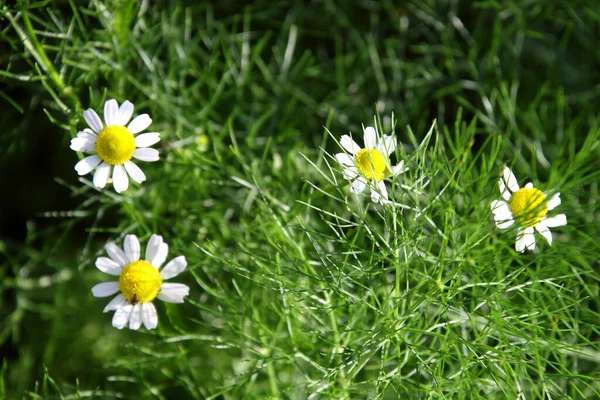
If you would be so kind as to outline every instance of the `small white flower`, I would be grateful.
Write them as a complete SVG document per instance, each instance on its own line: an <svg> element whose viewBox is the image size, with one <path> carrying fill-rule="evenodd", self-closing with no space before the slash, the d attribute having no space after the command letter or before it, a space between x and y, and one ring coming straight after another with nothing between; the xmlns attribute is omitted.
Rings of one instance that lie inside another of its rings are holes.
<svg viewBox="0 0 600 400"><path fill-rule="evenodd" d="M112 172L112 180L115 191L119 193L127 190L129 183L128 174L136 183L142 183L146 178L142 170L131 161L132 157L142 161L153 162L159 159L158 150L148 147L160 141L160 134L156 132L145 133L134 136L149 127L152 121L148 114L139 115L128 124L133 114L134 106L131 102L126 101L119 107L116 100L110 99L104 105L105 126L95 111L91 109L84 111L83 115L90 128L86 128L82 131L78 132L77 137L71 140L70 148L76 151L97 153L81 160L75 165L75 169L79 175L87 174L97 167L93 180L94 186L104 188Z"/></svg>
<svg viewBox="0 0 600 400"><path fill-rule="evenodd" d="M563 226L567 224L566 214L561 214L548 217L547 213L561 204L560 193L556 193L549 200L547 194L533 187L533 183L528 183L524 188L520 188L516 178L510 169L505 166L502 175L499 180L499 187L503 200L496 200L491 203L491 207L497 227L501 229L507 228L516 223L518 227L515 249L519 252L523 252L527 249L534 250L536 245L534 231L536 230L552 245L552 236L549 228Z"/></svg>
<svg viewBox="0 0 600 400"><path fill-rule="evenodd" d="M120 291L120 293L108 303L103 312L116 310L111 323L115 328L122 329L128 324L130 329L135 330L139 329L142 324L148 329L156 328L158 321L157 313L152 301L157 298L165 302L176 303L183 303L183 298L189 294L189 287L183 284L173 283L163 283L163 280L169 279L179 274L186 268L187 264L185 257L181 256L174 258L159 272L161 266L167 258L168 246L159 235L152 235L149 239L145 254L145 260L140 260L140 244L136 235L127 235L124 240L124 251L115 244L110 242L105 248L110 258L100 256L96 261L96 267L101 271L110 275L119 276L118 282L108 282L97 284L92 288L92 292L95 297L105 297L110 296Z"/></svg>
<svg viewBox="0 0 600 400"><path fill-rule="evenodd" d="M389 155L395 151L396 145L396 138L392 135L383 135L383 137L378 136L376 130L372 127L366 127L364 130L364 144L366 148L362 149L348 134L341 137L340 143L346 152L336 154L336 159L344 167L343 176L351 183L351 191L356 194L362 193L368 185L370 189L372 202L382 204L389 203L387 190L385 183L385 178L395 176L403 172L404 161L401 161L395 168L390 165Z"/></svg>

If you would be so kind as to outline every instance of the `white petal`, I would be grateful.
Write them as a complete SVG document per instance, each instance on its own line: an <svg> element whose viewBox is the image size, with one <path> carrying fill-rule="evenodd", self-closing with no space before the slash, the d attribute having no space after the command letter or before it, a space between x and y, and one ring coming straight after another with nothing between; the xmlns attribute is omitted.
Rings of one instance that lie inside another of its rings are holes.
<svg viewBox="0 0 600 400"><path fill-rule="evenodd" d="M340 141L340 145L353 156L359 151L361 150L360 146L349 136L347 135L343 135Z"/></svg>
<svg viewBox="0 0 600 400"><path fill-rule="evenodd" d="M152 132L148 133L145 133L135 137L135 143L138 148L141 148L150 146L160 141L160 133L156 132Z"/></svg>
<svg viewBox="0 0 600 400"><path fill-rule="evenodd" d="M127 173L123 165L115 165L114 168L112 177L113 181L113 186L116 192L120 193L127 190L129 185L129 181Z"/></svg>
<svg viewBox="0 0 600 400"><path fill-rule="evenodd" d="M366 149L376 148L377 140L377 135L375 129L369 126L364 129L364 144Z"/></svg>
<svg viewBox="0 0 600 400"><path fill-rule="evenodd" d="M168 253L168 248L169 250L168 244L164 242L160 244L159 250L152 260L148 259L146 260L150 262L155 268L160 268L165 261L167 257Z"/></svg>
<svg viewBox="0 0 600 400"><path fill-rule="evenodd" d="M524 252L525 248L525 230L521 229L517 232L517 236L515 246L515 250L520 253Z"/></svg>
<svg viewBox="0 0 600 400"><path fill-rule="evenodd" d="M142 321L147 330L155 329L157 327L158 319L157 312L155 307L152 302L147 302L141 304Z"/></svg>
<svg viewBox="0 0 600 400"><path fill-rule="evenodd" d="M118 282L105 282L96 285L92 288L92 292L95 297L105 297L110 296L116 293L120 290Z"/></svg>
<svg viewBox="0 0 600 400"><path fill-rule="evenodd" d="M567 219L565 214L560 214L558 215L544 218L541 222L542 223L546 226L550 228L552 228L566 225L567 223Z"/></svg>
<svg viewBox="0 0 600 400"><path fill-rule="evenodd" d="M501 221L496 221L496 224L499 229L505 229L513 225L514 224L514 220L512 219L506 218L508 219L504 219Z"/></svg>
<svg viewBox="0 0 600 400"><path fill-rule="evenodd" d="M404 160L403 160L399 162L399 164L391 168L391 174L392 176L396 176L406 171L406 169L404 169Z"/></svg>
<svg viewBox="0 0 600 400"><path fill-rule="evenodd" d="M135 304L132 309L129 319L129 329L133 330L137 330L141 327L142 323L142 321L141 304Z"/></svg>
<svg viewBox="0 0 600 400"><path fill-rule="evenodd" d="M133 119L133 120L127 127L128 130L133 134L139 133L140 132L146 129L152 123L152 119L150 118L148 114L142 114Z"/></svg>
<svg viewBox="0 0 600 400"><path fill-rule="evenodd" d="M560 193L555 193L550 199L547 203L548 210L550 211L552 210L561 204Z"/></svg>
<svg viewBox="0 0 600 400"><path fill-rule="evenodd" d="M161 277L166 280L176 276L182 272L186 268L187 264L186 260L184 256L178 256L169 262L160 272Z"/></svg>
<svg viewBox="0 0 600 400"><path fill-rule="evenodd" d="M183 284L175 283L163 283L160 291L157 296L161 301L172 303L183 303L183 298L189 294L189 287Z"/></svg>
<svg viewBox="0 0 600 400"><path fill-rule="evenodd" d="M351 167L355 166L354 160L346 153L337 153L335 156L338 162L342 165L347 167Z"/></svg>
<svg viewBox="0 0 600 400"><path fill-rule="evenodd" d="M119 109L118 115L115 121L115 124L120 126L124 126L128 123L132 116L134 109L134 105L130 102L127 100L122 103L122 104Z"/></svg>
<svg viewBox="0 0 600 400"><path fill-rule="evenodd" d="M113 327L118 329L122 329L126 326L129 321L130 315L134 305L127 304L118 308L115 313L113 317L112 322Z"/></svg>
<svg viewBox="0 0 600 400"><path fill-rule="evenodd" d="M96 155L92 155L81 160L75 165L75 169L79 175L84 175L92 171L102 160Z"/></svg>
<svg viewBox="0 0 600 400"><path fill-rule="evenodd" d="M358 177L357 179L352 182L351 183L351 192L358 194L363 192L367 184L366 180L362 177Z"/></svg>
<svg viewBox="0 0 600 400"><path fill-rule="evenodd" d="M499 214L504 215L508 214L512 215L508 203L504 201L500 200L493 200L491 204L491 209L494 214Z"/></svg>
<svg viewBox="0 0 600 400"><path fill-rule="evenodd" d="M135 158L142 161L151 162L158 161L159 159L159 154L158 150L151 148L139 148L134 151L133 156Z"/></svg>
<svg viewBox="0 0 600 400"><path fill-rule="evenodd" d="M390 155L395 151L396 145L396 141L394 135L384 135L382 139L378 144L377 148L378 150L381 154Z"/></svg>
<svg viewBox="0 0 600 400"><path fill-rule="evenodd" d="M102 121L101 120L98 115L94 110L90 109L87 110L83 112L83 116L85 120L88 124L91 129L96 133L100 133L103 129Z"/></svg>
<svg viewBox="0 0 600 400"><path fill-rule="evenodd" d="M111 170L111 165L107 164L103 162L96 170L94 174L93 181L94 185L99 188L104 188L110 176Z"/></svg>
<svg viewBox="0 0 600 400"><path fill-rule="evenodd" d="M145 256L145 260L151 263L152 263L154 258L158 253L161 245L163 241L162 236L155 234L153 234L148 241L146 248Z"/></svg>
<svg viewBox="0 0 600 400"><path fill-rule="evenodd" d="M107 126L111 126L116 125L116 121L118 120L118 114L119 110L117 101L114 99L110 99L105 102L104 109L104 118Z"/></svg>
<svg viewBox="0 0 600 400"><path fill-rule="evenodd" d="M124 246L125 254L129 262L134 262L139 260L140 256L140 244L138 239L135 235L131 234L125 236L124 241Z"/></svg>
<svg viewBox="0 0 600 400"><path fill-rule="evenodd" d="M87 152L94 151L96 142L95 139L91 139L80 137L79 137L71 139L70 145L70 148L75 151L83 152Z"/></svg>
<svg viewBox="0 0 600 400"><path fill-rule="evenodd" d="M371 200L375 203L386 202L388 199L387 189L384 181L380 181L377 185L376 187L371 187Z"/></svg>
<svg viewBox="0 0 600 400"><path fill-rule="evenodd" d="M552 244L552 235L549 228L544 224L545 223L539 222L535 227L538 232L547 240L550 245Z"/></svg>
<svg viewBox="0 0 600 400"><path fill-rule="evenodd" d="M525 187L525 188L530 189L534 187L532 182L530 182L526 184Z"/></svg>
<svg viewBox="0 0 600 400"><path fill-rule="evenodd" d="M136 165L132 162L131 161L127 161L124 165L125 169L131 178L136 182L140 184L146 180L146 177L142 170Z"/></svg>
<svg viewBox="0 0 600 400"><path fill-rule="evenodd" d="M526 228L524 237L525 243L526 248L529 250L534 250L536 245L535 240L534 229L532 228Z"/></svg>
<svg viewBox="0 0 600 400"><path fill-rule="evenodd" d="M109 311L116 310L121 307L127 304L127 301L123 294L118 294L116 297L111 300L104 309L103 312L105 313Z"/></svg>
<svg viewBox="0 0 600 400"><path fill-rule="evenodd" d="M98 269L103 272L110 275L116 276L120 275L122 268L121 266L111 259L106 257L98 257L95 264Z"/></svg>
<svg viewBox="0 0 600 400"><path fill-rule="evenodd" d="M344 179L351 181L355 179L359 176L359 172L358 168L354 167L346 167L343 172L343 175Z"/></svg>
<svg viewBox="0 0 600 400"><path fill-rule="evenodd" d="M126 256L122 249L118 247L115 243L108 243L105 247L105 249L110 258L114 261L120 266L123 267L127 265L128 263Z"/></svg>
<svg viewBox="0 0 600 400"><path fill-rule="evenodd" d="M518 182L515 176L509 168L505 166L503 172L503 177L505 182L510 191L515 192L516 192L520 189L518 183Z"/></svg>
<svg viewBox="0 0 600 400"><path fill-rule="evenodd" d="M93 140L95 141L96 140L98 136L92 130L88 128L84 128L83 130L78 132L77 135L78 138L81 138Z"/></svg>

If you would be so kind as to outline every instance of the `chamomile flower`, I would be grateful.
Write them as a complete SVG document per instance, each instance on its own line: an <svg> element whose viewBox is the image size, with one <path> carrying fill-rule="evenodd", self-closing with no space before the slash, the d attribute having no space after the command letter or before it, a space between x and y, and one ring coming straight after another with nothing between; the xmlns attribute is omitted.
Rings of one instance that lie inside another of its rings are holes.
<svg viewBox="0 0 600 400"><path fill-rule="evenodd" d="M362 193L368 186L371 193L371 200L375 203L389 203L387 190L384 179L395 176L403 172L404 161L401 161L397 166L391 167L389 156L396 150L396 138L392 135L378 136L376 130L372 127L365 127L364 132L364 142L365 148L361 148L350 136L346 135L341 136L340 144L346 152L336 154L336 159L344 167L343 176L351 183L351 191L356 194Z"/></svg>
<svg viewBox="0 0 600 400"><path fill-rule="evenodd" d="M505 166L502 175L499 180L499 187L503 200L496 200L492 202L491 207L497 227L503 229L510 227L515 223L518 227L515 248L517 252L523 252L527 249L531 250L535 249L536 243L534 233L535 229L552 245L552 235L549 228L559 227L567 224L566 214L560 214L553 216L548 216L548 211L552 210L561 204L560 194L556 193L548 200L548 194L534 188L532 183L527 183L524 188L519 187L516 177L509 168Z"/></svg>
<svg viewBox="0 0 600 400"><path fill-rule="evenodd" d="M95 111L91 109L84 111L83 115L90 128L86 128L82 131L78 132L77 137L71 140L70 148L76 151L97 153L81 160L75 165L75 169L79 175L87 174L96 168L93 178L93 182L96 187L104 188L112 172L112 180L115 191L119 193L127 190L129 183L128 174L136 183L141 183L147 179L142 170L131 161L132 157L140 161L153 162L159 159L158 150L148 147L160 141L160 134L156 132L145 133L135 136L146 129L153 122L147 113L138 116L129 122L133 114L134 106L131 102L126 101L119 107L116 100L111 99L105 102L104 109L105 126Z"/></svg>
<svg viewBox="0 0 600 400"><path fill-rule="evenodd" d="M136 330L140 328L142 324L148 329L156 328L158 321L157 311L152 302L155 298L171 303L183 303L183 298L189 294L189 287L183 284L175 283L166 283L162 281L176 276L186 268L187 264L184 256L177 257L170 261L164 268L160 268L167 258L168 246L159 235L151 235L147 246L144 260L140 260L140 244L136 235L127 235L124 240L124 251L115 244L111 242L105 247L109 257L99 257L96 261L96 267L102 272L119 277L117 281L101 283L94 286L91 291L95 297L107 297L119 292L117 296L112 299L102 312L116 310L111 323L115 328L121 329L128 325L129 329Z"/></svg>

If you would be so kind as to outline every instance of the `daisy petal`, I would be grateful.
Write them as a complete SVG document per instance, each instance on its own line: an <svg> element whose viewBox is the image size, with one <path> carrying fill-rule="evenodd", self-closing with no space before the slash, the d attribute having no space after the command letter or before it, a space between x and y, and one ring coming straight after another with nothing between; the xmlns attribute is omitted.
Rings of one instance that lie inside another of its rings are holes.
<svg viewBox="0 0 600 400"><path fill-rule="evenodd" d="M129 321L130 315L134 305L127 304L118 308L115 313L113 317L112 322L113 327L118 329L122 329L126 326Z"/></svg>
<svg viewBox="0 0 600 400"><path fill-rule="evenodd" d="M515 245L515 250L520 253L524 252L525 248L525 238L524 240L525 234L525 230L519 230L517 233L517 237Z"/></svg>
<svg viewBox="0 0 600 400"><path fill-rule="evenodd" d="M90 139L95 141L96 140L98 136L92 130L88 128L84 128L83 130L78 132L77 135L78 138Z"/></svg>
<svg viewBox="0 0 600 400"><path fill-rule="evenodd" d="M146 248L145 257L146 260L151 263L156 255L158 254L160 247L163 241L162 236L154 234L153 234L148 241Z"/></svg>
<svg viewBox="0 0 600 400"><path fill-rule="evenodd" d="M152 302L141 303L141 309L142 321L147 330L155 329L157 327L158 319L157 312L155 307Z"/></svg>
<svg viewBox="0 0 600 400"><path fill-rule="evenodd" d="M496 224L499 229L505 229L513 225L514 224L514 220L512 219L504 219L500 221L496 221Z"/></svg>
<svg viewBox="0 0 600 400"><path fill-rule="evenodd" d="M118 282L105 282L96 285L91 289L94 296L97 297L107 297L112 295L116 293L120 290Z"/></svg>
<svg viewBox="0 0 600 400"><path fill-rule="evenodd" d="M355 166L355 164L352 158L346 153L337 153L335 156L338 162L343 166L347 167L351 167Z"/></svg>
<svg viewBox="0 0 600 400"><path fill-rule="evenodd" d="M497 214L504 215L508 214L512 215L512 214L509 207L507 202L500 200L493 200L491 204L491 209L493 213L499 215Z"/></svg>
<svg viewBox="0 0 600 400"><path fill-rule="evenodd" d="M365 178L359 177L352 182L351 183L351 192L358 194L363 192L367 184L366 180L363 179Z"/></svg>
<svg viewBox="0 0 600 400"><path fill-rule="evenodd" d="M83 152L87 152L94 151L96 143L95 139L90 139L83 137L76 137L78 138L73 138L70 143L70 148L75 151Z"/></svg>
<svg viewBox="0 0 600 400"><path fill-rule="evenodd" d="M525 187L525 188L530 189L534 187L532 182L530 182L526 184Z"/></svg>
<svg viewBox="0 0 600 400"><path fill-rule="evenodd" d="M120 275L122 268L121 266L111 259L106 257L98 257L95 264L98 269L103 272L110 275L116 276Z"/></svg>
<svg viewBox="0 0 600 400"><path fill-rule="evenodd" d="M116 192L120 193L127 190L129 185L129 181L127 173L123 165L115 165L112 176L113 182L113 186Z"/></svg>
<svg viewBox="0 0 600 400"><path fill-rule="evenodd" d="M139 260L140 256L140 244L138 239L135 235L131 234L125 236L124 241L124 246L125 254L129 262L134 262Z"/></svg>
<svg viewBox="0 0 600 400"><path fill-rule="evenodd" d="M105 102L104 109L104 118L107 126L111 126L115 125L118 118L118 114L119 110L117 101L114 99L110 99Z"/></svg>
<svg viewBox="0 0 600 400"><path fill-rule="evenodd" d="M120 126L124 126L128 123L132 116L134 109L134 105L130 102L127 100L122 103L122 104L119 109L117 119L116 117L115 124Z"/></svg>
<svg viewBox="0 0 600 400"><path fill-rule="evenodd" d="M352 181L358 177L359 176L359 172L358 168L354 167L346 167L343 172L343 175L344 179L351 181Z"/></svg>
<svg viewBox="0 0 600 400"><path fill-rule="evenodd" d="M544 224L545 223L539 222L535 227L538 232L547 240L550 245L552 244L552 235L549 228Z"/></svg>
<svg viewBox="0 0 600 400"><path fill-rule="evenodd" d="M132 162L131 161L127 161L124 165L125 168L130 177L136 182L140 184L146 180L146 177L142 170L136 165Z"/></svg>
<svg viewBox="0 0 600 400"><path fill-rule="evenodd" d="M364 144L366 149L376 148L377 142L377 135L375 129L369 126L364 129Z"/></svg>
<svg viewBox="0 0 600 400"><path fill-rule="evenodd" d="M390 155L395 151L396 145L396 141L394 135L384 135L383 138L379 143L377 147L378 151L383 154Z"/></svg>
<svg viewBox="0 0 600 400"><path fill-rule="evenodd" d="M189 287L183 284L175 283L163 283L160 291L157 296L161 300L165 302L174 303L184 303L184 297L189 294Z"/></svg>
<svg viewBox="0 0 600 400"><path fill-rule="evenodd" d="M121 307L127 304L127 301L123 294L118 294L112 301L107 304L103 311L105 313L109 311L116 310Z"/></svg>
<svg viewBox="0 0 600 400"><path fill-rule="evenodd" d="M550 211L552 210L561 204L560 193L555 193L550 199L547 203L548 211Z"/></svg>
<svg viewBox="0 0 600 400"><path fill-rule="evenodd" d="M81 160L75 165L75 169L80 176L85 175L93 170L102 161L97 155L93 155L85 158Z"/></svg>
<svg viewBox="0 0 600 400"><path fill-rule="evenodd" d="M118 247L115 243L108 243L105 247L105 249L110 258L120 266L123 267L127 265L128 261L126 256L122 249Z"/></svg>
<svg viewBox="0 0 600 400"><path fill-rule="evenodd" d="M359 151L361 150L360 146L349 136L347 135L343 135L340 140L340 145L353 156Z"/></svg>
<svg viewBox="0 0 600 400"><path fill-rule="evenodd" d="M391 175L394 176L396 176L406 171L406 170L404 167L404 161L402 160L396 166L392 167L391 171Z"/></svg>
<svg viewBox="0 0 600 400"><path fill-rule="evenodd" d="M94 174L93 181L94 186L100 188L104 188L110 176L111 170L111 165L102 162Z"/></svg>
<svg viewBox="0 0 600 400"><path fill-rule="evenodd" d="M160 245L158 253L156 254L152 260L148 259L146 260L149 261L156 268L160 268L165 261L167 257L169 248L167 244L163 242Z"/></svg>
<svg viewBox="0 0 600 400"><path fill-rule="evenodd" d="M148 147L160 141L160 133L158 132L148 132L150 133L146 133L136 136L135 139L135 143L138 148L141 148Z"/></svg>
<svg viewBox="0 0 600 400"><path fill-rule="evenodd" d="M566 225L567 223L567 219L565 214L560 214L555 216L545 218L540 222L542 223L546 226L550 228L552 228Z"/></svg>
<svg viewBox="0 0 600 400"><path fill-rule="evenodd" d="M135 304L132 309L129 319L129 329L133 330L137 330L141 327L142 323L142 321L141 304Z"/></svg>
<svg viewBox="0 0 600 400"><path fill-rule="evenodd" d="M169 262L160 272L161 277L166 280L176 276L182 272L186 268L187 264L186 260L184 256L179 256Z"/></svg>
<svg viewBox="0 0 600 400"><path fill-rule="evenodd" d="M133 156L135 158L142 161L151 162L158 161L159 159L159 154L158 150L151 148L139 148L134 151Z"/></svg>
<svg viewBox="0 0 600 400"><path fill-rule="evenodd" d="M515 176L509 168L505 166L503 172L503 178L508 188L511 192L516 192L520 189L518 183L518 182Z"/></svg>
<svg viewBox="0 0 600 400"><path fill-rule="evenodd" d="M100 133L103 129L102 121L101 120L97 113L92 109L89 109L83 112L83 116L85 120L88 124L91 129L96 133Z"/></svg>
<svg viewBox="0 0 600 400"><path fill-rule="evenodd" d="M534 229L532 228L526 228L524 237L525 243L525 247L529 250L534 250L536 244L535 240Z"/></svg>
<svg viewBox="0 0 600 400"><path fill-rule="evenodd" d="M132 120L127 127L127 128L132 134L136 134L146 129L152 123L152 119L150 118L148 114L143 114L138 116Z"/></svg>
<svg viewBox="0 0 600 400"><path fill-rule="evenodd" d="M371 187L371 198L372 202L376 203L385 202L388 200L387 188L386 187L384 181L382 181L378 183L376 187Z"/></svg>

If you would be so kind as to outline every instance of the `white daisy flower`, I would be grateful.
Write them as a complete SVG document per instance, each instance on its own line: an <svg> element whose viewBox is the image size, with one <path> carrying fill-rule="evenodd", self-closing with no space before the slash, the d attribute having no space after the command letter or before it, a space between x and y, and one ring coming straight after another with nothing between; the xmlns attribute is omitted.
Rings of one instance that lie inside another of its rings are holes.
<svg viewBox="0 0 600 400"><path fill-rule="evenodd" d="M148 114L139 115L128 124L133 114L134 106L131 102L126 101L119 107L116 100L110 99L104 105L105 126L95 111L91 109L84 111L83 115L90 128L86 128L82 131L78 132L77 137L71 140L70 148L76 151L97 153L81 160L75 165L75 169L79 175L87 174L96 168L93 179L94 186L104 188L112 172L112 180L115 191L119 193L127 190L129 183L128 174L136 183L142 183L146 178L142 170L131 161L132 157L142 161L153 162L159 159L158 150L148 147L160 141L160 134L156 132L145 133L134 136L149 127L152 121Z"/></svg>
<svg viewBox="0 0 600 400"><path fill-rule="evenodd" d="M548 200L548 194L534 188L532 183L527 183L523 189L519 187L516 177L509 168L505 166L502 175L499 180L499 187L503 200L496 200L491 203L491 207L497 227L501 229L507 228L516 223L518 227L515 249L519 252L523 252L527 249L534 250L536 245L534 230L536 230L552 245L552 236L549 228L563 226L567 224L566 214L561 214L547 217L547 213L561 204L560 193L556 193Z"/></svg>
<svg viewBox="0 0 600 400"><path fill-rule="evenodd" d="M401 161L395 168L390 165L389 155L395 151L396 145L396 138L392 135L383 135L383 137L379 137L375 129L369 126L364 129L364 141L365 149L361 148L350 136L344 135L341 137L340 144L346 152L336 154L336 159L344 167L343 176L351 183L351 191L356 194L362 193L368 185L371 193L371 200L375 203L389 203L387 190L384 180L388 177L392 177L404 172L403 167L405 162Z"/></svg>
<svg viewBox="0 0 600 400"><path fill-rule="evenodd" d="M100 256L96 261L96 267L101 271L110 275L119 276L118 282L108 282L97 284L92 288L92 292L95 297L106 297L121 292L107 304L103 312L116 310L111 323L116 329L123 329L128 323L129 329L136 330L140 328L142 324L148 329L156 328L158 321L157 313L152 301L156 298L168 303L183 303L184 297L189 294L189 287L183 284L175 283L164 283L162 281L176 276L186 268L187 264L185 257L181 256L174 258L159 272L161 265L165 262L168 251L168 246L159 235L152 235L149 239L145 254L145 260L140 260L140 244L136 235L127 235L124 240L124 252L116 244L110 243L105 247L110 258Z"/></svg>

